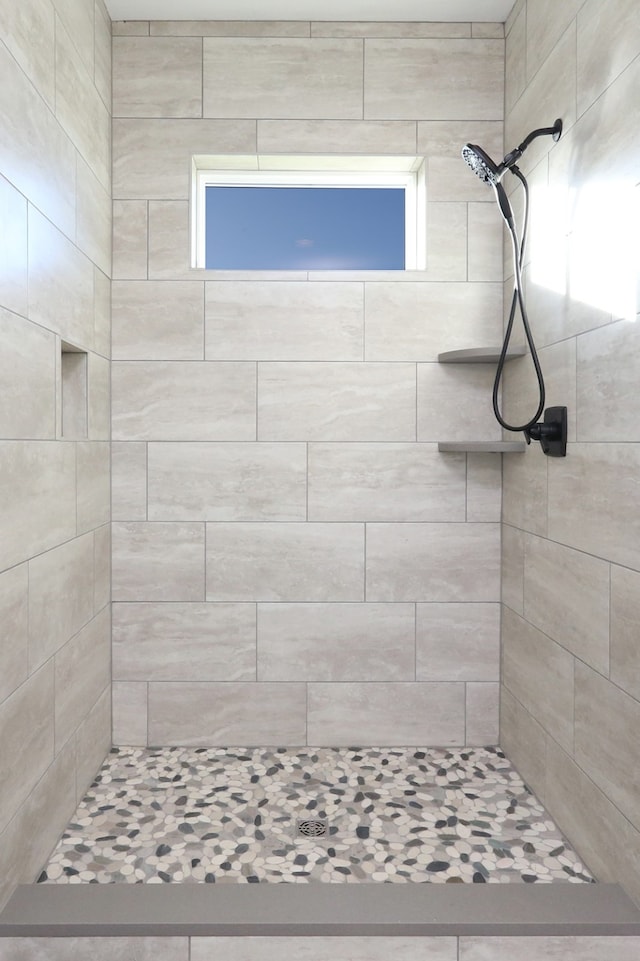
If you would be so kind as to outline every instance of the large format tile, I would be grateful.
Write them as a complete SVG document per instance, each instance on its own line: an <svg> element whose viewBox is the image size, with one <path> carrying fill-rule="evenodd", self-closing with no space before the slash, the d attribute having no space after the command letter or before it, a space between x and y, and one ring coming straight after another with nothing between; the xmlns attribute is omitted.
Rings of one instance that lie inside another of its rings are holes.
<svg viewBox="0 0 640 961"><path fill-rule="evenodd" d="M584 0L568 0L560 5L551 0L536 0L538 1L527 5L526 58L527 79L530 80L538 71L564 33L584 4ZM615 16L610 17L614 20Z"/></svg>
<svg viewBox="0 0 640 961"><path fill-rule="evenodd" d="M255 412L256 380L255 364L249 363L177 362L114 362L112 369L113 420L112 427L114 440L234 440L254 440L256 431Z"/></svg>
<svg viewBox="0 0 640 961"><path fill-rule="evenodd" d="M266 746L300 745L306 741L306 684L252 683L248 682L206 683L154 683L149 684L149 742L166 745L257 744ZM246 707L248 701L252 706L250 713Z"/></svg>
<svg viewBox="0 0 640 961"><path fill-rule="evenodd" d="M301 524L221 523L207 525L207 600L242 601L359 601L364 599L364 524Z"/></svg>
<svg viewBox="0 0 640 961"><path fill-rule="evenodd" d="M470 682L465 684L466 691L465 710L465 745L492 745L497 743L499 739L499 682Z"/></svg>
<svg viewBox="0 0 640 961"><path fill-rule="evenodd" d="M204 601L204 524L170 523L113 523L113 553L112 572L114 601Z"/></svg>
<svg viewBox="0 0 640 961"><path fill-rule="evenodd" d="M87 417L88 421L87 434L89 439L95 441L99 440L106 441L110 440L110 379L111 373L109 360L91 351L87 358L87 384L88 404Z"/></svg>
<svg viewBox="0 0 640 961"><path fill-rule="evenodd" d="M328 958L345 959L352 961L386 961L392 956L399 961L416 961L416 946L415 939L399 937L327 937L275 937L265 938L250 937L246 938L191 938L191 961L211 961L216 950L220 949L228 961L276 961L292 953L300 961L324 961ZM420 961L457 961L457 939L445 938L421 939L419 950Z"/></svg>
<svg viewBox="0 0 640 961"><path fill-rule="evenodd" d="M231 604L175 603L115 603L113 611L113 677L119 681L224 681L254 680L256 673L256 617L254 605Z"/></svg>
<svg viewBox="0 0 640 961"><path fill-rule="evenodd" d="M260 440L392 441L415 440L416 397L415 368L412 364L290 363L260 363L258 371L258 436Z"/></svg>
<svg viewBox="0 0 640 961"><path fill-rule="evenodd" d="M611 569L610 679L628 693L640 700L640 648L638 644L638 624L640 624L640 573L613 565Z"/></svg>
<svg viewBox="0 0 640 961"><path fill-rule="evenodd" d="M502 467L501 458L497 458L493 453L470 453L466 456L467 466L467 509L466 520L474 522L492 522L501 520L502 486ZM451 457L450 453L445 456Z"/></svg>
<svg viewBox="0 0 640 961"><path fill-rule="evenodd" d="M637 373L640 362L640 332L636 322L621 321L583 334L577 338L577 374L578 392L576 413L578 422L578 438L579 442L608 441L612 438L620 442L640 442L640 407L637 389Z"/></svg>
<svg viewBox="0 0 640 961"><path fill-rule="evenodd" d="M112 273L114 281L121 280L143 279L147 278L148 260L148 203L144 200L115 200L113 204L113 260Z"/></svg>
<svg viewBox="0 0 640 961"><path fill-rule="evenodd" d="M148 520L269 521L306 521L307 499L307 453L305 444L252 443L152 443L148 445Z"/></svg>
<svg viewBox="0 0 640 961"><path fill-rule="evenodd" d="M415 617L413 604L303 604L258 604L258 677L260 681L358 681L413 680L415 671Z"/></svg>
<svg viewBox="0 0 640 961"><path fill-rule="evenodd" d="M0 574L0 635L7 640L0 647L0 702L14 692L27 677L28 671L28 566L24 564Z"/></svg>
<svg viewBox="0 0 640 961"><path fill-rule="evenodd" d="M127 37L113 37L113 117L202 117L202 41L197 38Z"/></svg>
<svg viewBox="0 0 640 961"><path fill-rule="evenodd" d="M309 21L278 20L154 20L149 25L150 36L159 36L238 37L242 36L267 37L307 37L311 34Z"/></svg>
<svg viewBox="0 0 640 961"><path fill-rule="evenodd" d="M447 602L470 601L495 601L499 600L500 530L497 524L428 523L422 524L373 524L367 524L367 601L432 601Z"/></svg>
<svg viewBox="0 0 640 961"><path fill-rule="evenodd" d="M640 949L640 939L635 937L624 937L608 936L598 937L580 936L544 937L460 937L459 942L459 961L511 961L516 955L520 961L633 961Z"/></svg>
<svg viewBox="0 0 640 961"><path fill-rule="evenodd" d="M640 453L636 445L621 443L591 443L569 445L567 459L549 463L549 536L554 540L617 563L640 569L640 516L635 508L638 497L638 480L640 465Z"/></svg>
<svg viewBox="0 0 640 961"><path fill-rule="evenodd" d="M111 454L111 502L112 520L117 521L143 521L147 519L147 444L140 442L113 442Z"/></svg>
<svg viewBox="0 0 640 961"><path fill-rule="evenodd" d="M606 674L609 668L609 563L544 539L528 535L525 539L524 574L524 616L531 623L596 670Z"/></svg>
<svg viewBox="0 0 640 961"><path fill-rule="evenodd" d="M94 609L96 613L111 602L111 527L110 523L93 531L94 545Z"/></svg>
<svg viewBox="0 0 640 961"><path fill-rule="evenodd" d="M361 360L363 355L363 285L358 283L256 282L227 282L206 283L206 358L214 360L334 360L338 361Z"/></svg>
<svg viewBox="0 0 640 961"><path fill-rule="evenodd" d="M89 165L78 155L76 178L76 241L80 249L106 274L111 274L112 230L112 207L110 181L106 188Z"/></svg>
<svg viewBox="0 0 640 961"><path fill-rule="evenodd" d="M640 830L640 749L636 735L640 721L640 703L600 675L578 662L576 666L575 741L575 760L636 828Z"/></svg>
<svg viewBox="0 0 640 961"><path fill-rule="evenodd" d="M202 283L135 281L115 281L112 288L112 357L117 360L202 360L204 356L204 291Z"/></svg>
<svg viewBox="0 0 640 961"><path fill-rule="evenodd" d="M112 736L114 745L132 745L143 746L147 744L147 698L148 686L147 682L130 682L112 681Z"/></svg>
<svg viewBox="0 0 640 961"><path fill-rule="evenodd" d="M532 443L523 454L503 456L503 483L502 506L503 522L511 526L542 536L547 536L547 494L548 482L547 475L549 458L543 455L537 443ZM563 466L570 461L562 459ZM554 536L550 529L549 536ZM557 540L562 538L553 537Z"/></svg>
<svg viewBox="0 0 640 961"><path fill-rule="evenodd" d="M93 533L76 538L29 561L29 668L32 673L38 668L92 618L94 610L94 543Z"/></svg>
<svg viewBox="0 0 640 961"><path fill-rule="evenodd" d="M314 745L347 745L355 743L396 745L460 745L464 743L464 685L455 683L390 683L309 683L308 743Z"/></svg>
<svg viewBox="0 0 640 961"><path fill-rule="evenodd" d="M491 156L499 160L503 154L502 120L486 121L471 119L461 120L439 120L418 122L418 154L425 155L427 164L427 178L430 202L454 201L459 202L485 202L497 217L491 192L472 173L462 159L461 150L466 142L478 143Z"/></svg>
<svg viewBox="0 0 640 961"><path fill-rule="evenodd" d="M76 472L77 478L77 533L82 533L104 525L110 521L110 444L106 442L86 442L77 444L76 456L77 460Z"/></svg>
<svg viewBox="0 0 640 961"><path fill-rule="evenodd" d="M418 365L417 380L418 402L418 440L433 442L440 440L500 440L501 430L493 412L491 399L495 372L492 366L487 364L452 364L422 363Z"/></svg>
<svg viewBox="0 0 640 961"><path fill-rule="evenodd" d="M76 532L76 459L74 445L67 443L56 443L44 441L5 441L0 443L0 529L4 532L0 548L0 569L10 567L74 536Z"/></svg>
<svg viewBox="0 0 640 961"><path fill-rule="evenodd" d="M640 28L635 0L614 0L604 7L598 0L588 0L581 4L577 19L577 97L578 115L582 114L605 90L637 55L640 44ZM604 34L607 39L606 45L601 42ZM623 125L624 117L620 115L619 121Z"/></svg>
<svg viewBox="0 0 640 961"><path fill-rule="evenodd" d="M86 717L110 682L111 645L110 610L106 607L55 655L55 741L57 753Z"/></svg>
<svg viewBox="0 0 640 961"><path fill-rule="evenodd" d="M203 116L244 118L307 118L360 119L362 115L362 41L349 39L232 39L204 38L203 93Z"/></svg>
<svg viewBox="0 0 640 961"><path fill-rule="evenodd" d="M502 524L502 552L501 593L502 603L520 615L524 614L524 554L525 532L507 524Z"/></svg>
<svg viewBox="0 0 640 961"><path fill-rule="evenodd" d="M0 782L0 832L4 829L29 794L53 759L54 753L54 680L53 661L33 675L0 705L0 727L3 732L3 776Z"/></svg>
<svg viewBox="0 0 640 961"><path fill-rule="evenodd" d="M4 177L0 176L0 208L2 212L4 228L0 237L0 306L26 317L28 311L28 278L27 201Z"/></svg>
<svg viewBox="0 0 640 961"><path fill-rule="evenodd" d="M76 756L76 795L79 801L90 787L93 780L112 744L111 701L111 686L108 682L103 692L78 727L75 738Z"/></svg>
<svg viewBox="0 0 640 961"><path fill-rule="evenodd" d="M464 681L495 682L499 680L500 642L500 606L496 603L423 603L417 605L416 656L416 679L422 681Z"/></svg>
<svg viewBox="0 0 640 961"><path fill-rule="evenodd" d="M114 199L188 200L192 171L192 155L197 154L256 154L255 123L247 120L137 119L116 119L113 123L113 193ZM158 156L162 156L162 163L158 163Z"/></svg>
<svg viewBox="0 0 640 961"><path fill-rule="evenodd" d="M55 101L55 59L54 52L55 30L55 10L49 0L35 0L29 4L9 4L0 11L0 26L4 43L44 100L53 108Z"/></svg>
<svg viewBox="0 0 640 961"><path fill-rule="evenodd" d="M366 285L366 328L365 355L367 360L435 361L441 351L467 347L471 342L488 345L499 339L502 293L501 284L439 283L383 283L373 282Z"/></svg>
<svg viewBox="0 0 640 961"><path fill-rule="evenodd" d="M500 695L500 721L499 742L506 754L512 761L528 786L542 801L546 802L545 787L546 783L547 735L544 729L511 693L505 686L501 684Z"/></svg>
<svg viewBox="0 0 640 961"><path fill-rule="evenodd" d="M122 961L129 958L134 958L138 961L189 961L189 938L154 937L61 937L59 938L32 938L10 939L7 943L6 953L0 952L3 961L84 961L88 954L95 961Z"/></svg>
<svg viewBox="0 0 640 961"><path fill-rule="evenodd" d="M0 410L0 435L5 439L53 439L55 434L56 344L55 335L0 307L0 322L2 327L3 347L0 357L0 375L4 400Z"/></svg>
<svg viewBox="0 0 640 961"><path fill-rule="evenodd" d="M416 124L410 121L389 121L373 122L348 120L279 120L259 119L257 127L257 148L259 153L299 153L324 154L330 151L351 155L386 155L413 155L416 151Z"/></svg>
<svg viewBox="0 0 640 961"><path fill-rule="evenodd" d="M502 625L502 665L503 683L508 690L539 723L567 750L572 751L574 738L574 659L571 654L517 615L505 607Z"/></svg>
<svg viewBox="0 0 640 961"><path fill-rule="evenodd" d="M385 444L318 444L309 444L309 519L337 521L459 521L465 520L465 454L441 456L434 445L389 443Z"/></svg>
<svg viewBox="0 0 640 961"><path fill-rule="evenodd" d="M498 40L436 39L414 40L374 40L365 42L365 83L364 114L366 119L462 120L471 117L481 120L502 120L503 96L503 42Z"/></svg>
<svg viewBox="0 0 640 961"><path fill-rule="evenodd" d="M148 201L148 277L154 280L199 280L200 274L191 267L191 250L192 242L190 222L190 205L187 200Z"/></svg>

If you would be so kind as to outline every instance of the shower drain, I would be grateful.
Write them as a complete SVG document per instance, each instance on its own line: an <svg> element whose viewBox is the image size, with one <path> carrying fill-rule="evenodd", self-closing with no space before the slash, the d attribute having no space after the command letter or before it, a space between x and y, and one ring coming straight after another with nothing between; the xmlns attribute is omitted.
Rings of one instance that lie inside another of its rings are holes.
<svg viewBox="0 0 640 961"><path fill-rule="evenodd" d="M328 822L323 819L297 819L296 826L296 836L310 838L320 838L325 837L329 834Z"/></svg>

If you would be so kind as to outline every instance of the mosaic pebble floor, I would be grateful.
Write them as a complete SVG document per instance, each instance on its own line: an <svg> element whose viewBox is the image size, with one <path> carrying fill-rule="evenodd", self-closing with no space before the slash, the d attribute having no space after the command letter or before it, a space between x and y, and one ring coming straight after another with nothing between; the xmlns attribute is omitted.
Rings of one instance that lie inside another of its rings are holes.
<svg viewBox="0 0 640 961"><path fill-rule="evenodd" d="M593 882L593 878L499 748L441 749L367 749L116 748L109 755L38 880L53 883L133 883L204 882L209 883L320 882ZM300 819L327 820L326 838L297 837Z"/></svg>

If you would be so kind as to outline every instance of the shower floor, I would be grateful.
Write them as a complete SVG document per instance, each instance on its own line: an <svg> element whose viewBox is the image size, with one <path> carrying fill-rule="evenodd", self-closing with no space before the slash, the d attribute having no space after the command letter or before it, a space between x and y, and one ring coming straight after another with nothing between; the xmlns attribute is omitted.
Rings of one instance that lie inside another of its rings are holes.
<svg viewBox="0 0 640 961"><path fill-rule="evenodd" d="M113 748L38 880L50 883L132 883L203 882L209 883L312 882L591 882L593 878L499 748L465 749L365 748L274 749L208 748ZM298 836L299 821L326 821L326 838Z"/></svg>

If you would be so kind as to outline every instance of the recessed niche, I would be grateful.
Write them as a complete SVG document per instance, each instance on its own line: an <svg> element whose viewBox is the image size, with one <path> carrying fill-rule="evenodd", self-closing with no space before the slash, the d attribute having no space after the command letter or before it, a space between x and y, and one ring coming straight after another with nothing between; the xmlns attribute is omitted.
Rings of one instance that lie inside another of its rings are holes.
<svg viewBox="0 0 640 961"><path fill-rule="evenodd" d="M86 352L68 343L61 341L61 434L64 439L86 439L88 435L87 356Z"/></svg>

